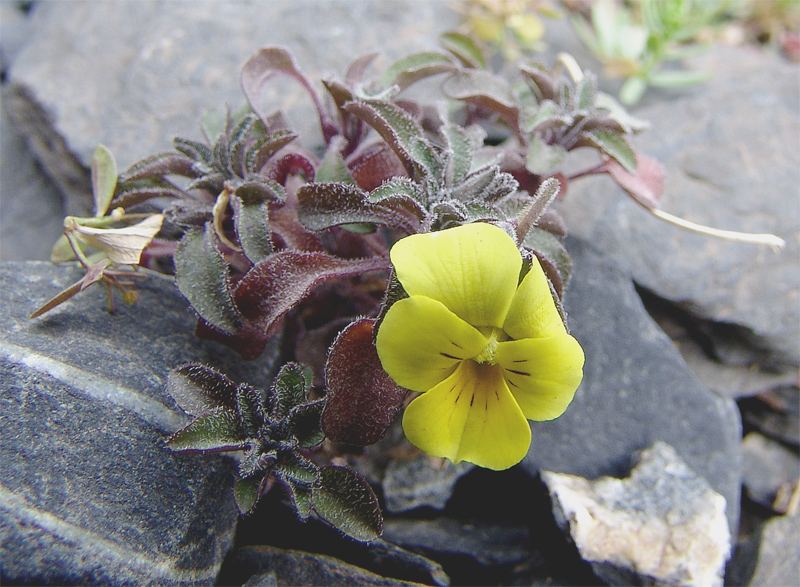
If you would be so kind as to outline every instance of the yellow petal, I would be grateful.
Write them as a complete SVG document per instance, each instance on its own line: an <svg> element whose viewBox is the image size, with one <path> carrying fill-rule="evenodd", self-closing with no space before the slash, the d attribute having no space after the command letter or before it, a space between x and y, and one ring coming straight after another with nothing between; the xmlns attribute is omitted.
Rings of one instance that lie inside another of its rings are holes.
<svg viewBox="0 0 800 587"><path fill-rule="evenodd" d="M85 243L104 252L113 263L126 264L134 265L139 263L142 252L160 230L164 217L160 214L155 214L134 225L117 229L96 228L76 225L75 230L76 236Z"/></svg>
<svg viewBox="0 0 800 587"><path fill-rule="evenodd" d="M526 418L537 421L550 420L559 417L570 404L581 381L584 356L583 350L575 338L568 334L564 334L546 338L537 338L500 342L495 355L498 364L503 367L506 383Z"/></svg>
<svg viewBox="0 0 800 587"><path fill-rule="evenodd" d="M537 259L534 257L531 269L521 282L513 298L502 329L513 339L539 338L564 334L566 330L552 296L548 281Z"/></svg>
<svg viewBox="0 0 800 587"><path fill-rule="evenodd" d="M480 364L468 360L462 362L450 377L424 394L413 400L406 409L403 419L403 428L410 442L429 454L450 459L456 463L465 460L480 466L496 470L506 469L522 461L530 446L531 434L529 425L505 383L501 367L496 365Z"/></svg>
<svg viewBox="0 0 800 587"><path fill-rule="evenodd" d="M397 242L391 250L391 258L399 280L409 295L422 295L441 301L449 309L471 325L478 327L486 326L501 327L517 286L522 260L514 240L500 228L486 223L474 223L433 233L412 235Z"/></svg>
<svg viewBox="0 0 800 587"><path fill-rule="evenodd" d="M380 325L376 340L377 351L383 368L397 384L412 390L423 392L433 387L452 374L459 360L476 355L485 347L487 340L481 333L446 308L441 302L422 296L411 296L392 305Z"/></svg>

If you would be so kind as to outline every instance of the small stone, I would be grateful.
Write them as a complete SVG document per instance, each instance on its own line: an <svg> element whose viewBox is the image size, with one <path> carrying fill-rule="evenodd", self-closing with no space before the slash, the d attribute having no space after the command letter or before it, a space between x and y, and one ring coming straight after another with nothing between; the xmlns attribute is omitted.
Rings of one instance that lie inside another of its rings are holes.
<svg viewBox="0 0 800 587"><path fill-rule="evenodd" d="M778 493L782 486L790 484L800 478L800 457L794 452L785 447L781 444L756 432L751 432L744 438L742 446L743 454L743 481L745 490L750 499L767 508L773 508Z"/></svg>
<svg viewBox="0 0 800 587"><path fill-rule="evenodd" d="M268 546L252 546L239 549L232 554L229 564L237 569L238 574L250 577L245 585L250 586L267 587L271 585L360 585L376 587L404 587L419 586L420 584L383 577L349 564L330 556L315 554L294 550L284 550Z"/></svg>
<svg viewBox="0 0 800 587"><path fill-rule="evenodd" d="M750 587L767 587L800 585L800 519L796 516L782 516L768 520L760 531L738 547L726 576L726 582L731 585L738 585Z"/></svg>
<svg viewBox="0 0 800 587"><path fill-rule="evenodd" d="M392 460L387 467L382 484L386 501L386 512L391 513L400 513L422 507L430 507L441 511L451 497L456 481L475 467L465 461L457 465L444 459L434 465L430 458L423 455L409 461L399 460Z"/></svg>
<svg viewBox="0 0 800 587"><path fill-rule="evenodd" d="M658 441L652 448L642 452L639 462L626 479L604 477L591 481L581 477L543 471L542 478L551 493L556 521L571 536L584 560L590 563L598 577L612 585L644 584L666 586L690 585L707 586L722 586L725 564L730 550L730 534L725 516L725 498L713 490L703 478L696 475L669 445Z"/></svg>
<svg viewBox="0 0 800 587"><path fill-rule="evenodd" d="M212 585L232 544L238 514L233 497L234 461L217 455L178 454L166 449L165 439L188 421L164 388L169 370L190 360L208 363L235 378L261 386L268 385L274 357L234 370L237 359L231 351L193 337L195 317L170 278L153 277L139 281L140 298L135 306L120 303L115 315L107 314L105 289L97 284L38 319L27 318L39 305L84 275L74 267L37 262L0 264L0 407L4 422L0 429L0 566L3 584L105 584Z"/></svg>

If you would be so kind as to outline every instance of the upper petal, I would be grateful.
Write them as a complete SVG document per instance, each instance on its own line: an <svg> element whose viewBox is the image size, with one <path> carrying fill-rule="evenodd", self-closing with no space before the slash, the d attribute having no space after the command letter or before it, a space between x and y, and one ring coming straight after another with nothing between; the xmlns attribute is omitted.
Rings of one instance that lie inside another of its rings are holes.
<svg viewBox="0 0 800 587"><path fill-rule="evenodd" d="M413 400L406 409L403 419L403 427L409 441L429 454L447 458L457 463L464 460L495 470L507 469L522 460L530 447L531 431L525 417L506 386L501 368L495 365L479 364L469 360L461 363L450 377L426 393Z"/></svg>
<svg viewBox="0 0 800 587"><path fill-rule="evenodd" d="M379 328L376 340L378 355L384 369L396 383L411 390L425 392L452 374L458 362L481 352L488 341L484 335L446 308L441 302L427 297L415 295L396 302L388 311Z"/></svg>
<svg viewBox="0 0 800 587"><path fill-rule="evenodd" d="M531 268L518 287L512 301L502 329L513 339L537 338L558 335L566 332L562 318L557 309L550 289L549 282L537 259L534 256Z"/></svg>
<svg viewBox="0 0 800 587"><path fill-rule="evenodd" d="M563 413L571 402L582 379L584 358L583 350L575 338L565 333L547 338L534 338L502 342L498 346L495 357L504 370L504 375L510 391L527 419L540 421L555 419Z"/></svg>
<svg viewBox="0 0 800 587"><path fill-rule="evenodd" d="M516 244L507 233L494 225L478 222L436 232L412 235L397 242L391 250L391 258L399 280L409 295L423 295L440 301L463 320L475 326L501 327L517 286L522 260Z"/></svg>

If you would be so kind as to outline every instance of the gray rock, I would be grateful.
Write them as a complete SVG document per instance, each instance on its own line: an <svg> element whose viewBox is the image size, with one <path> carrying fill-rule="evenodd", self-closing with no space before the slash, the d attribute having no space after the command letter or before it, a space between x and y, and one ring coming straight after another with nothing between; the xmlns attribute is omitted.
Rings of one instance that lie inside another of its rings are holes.
<svg viewBox="0 0 800 587"><path fill-rule="evenodd" d="M691 585L706 586L722 586L723 573L730 549L730 535L725 515L725 499L683 462L672 447L659 441L652 448L642 452L639 462L626 479L604 477L591 481L578 476L542 471L542 478L551 493L555 518L561 529L570 534L584 560L590 563L595 573L611 585L643 584L665 586Z"/></svg>
<svg viewBox="0 0 800 587"><path fill-rule="evenodd" d="M232 541L237 514L231 493L235 468L229 458L171 453L165 446L165 437L188 421L163 389L168 370L186 361L202 361L257 385L266 385L270 366L264 361L235 371L233 353L193 337L194 316L170 280L156 277L142 281L136 306L121 305L114 316L107 314L104 288L96 285L38 320L29 320L28 315L56 292L78 280L83 273L71 267L31 262L0 264L0 333L0 394L4 423L0 430L0 565L3 583L50 584L103 584L212 585Z"/></svg>
<svg viewBox="0 0 800 587"><path fill-rule="evenodd" d="M483 567L508 566L522 562L531 555L530 538L526 526L508 523L476 521L442 518L431 520L386 519L383 538L387 541L407 549L420 552L435 560L454 557L463 561L467 559Z"/></svg>
<svg viewBox="0 0 800 587"><path fill-rule="evenodd" d="M707 391L689 371L671 341L647 314L629 278L601 253L577 239L567 239L567 246L573 257L573 277L565 298L572 333L582 345L586 358L583 381L566 413L554 421L532 423L532 447L520 466L531 475L543 470L579 475L591 479L606 475L620 477L627 474L632 454L661 440L673 446L683 460L725 498L731 533L735 535L738 523L741 474L741 426L739 412L734 402Z"/></svg>
<svg viewBox="0 0 800 587"><path fill-rule="evenodd" d="M780 488L800 478L800 459L795 451L790 450L781 444L756 432L751 432L745 436L742 444L743 458L743 484L748 496L757 503L767 508L772 508Z"/></svg>
<svg viewBox="0 0 800 587"><path fill-rule="evenodd" d="M800 581L800 527L797 516L784 516L770 519L758 533L739 546L726 576L726 584L731 585L754 587L768 587L797 585Z"/></svg>
<svg viewBox="0 0 800 587"><path fill-rule="evenodd" d="M775 439L796 450L800 449L800 403L798 399L800 390L796 384L791 386L781 386L753 397L744 399L739 402L744 424L758 431L765 436Z"/></svg>
<svg viewBox="0 0 800 587"><path fill-rule="evenodd" d="M702 318L736 327L721 328L721 334L732 334L736 345L731 346L730 336L722 336L714 351L727 362L768 366L800 364L800 273L797 269L800 256L800 152L797 148L797 137L800 132L800 97L797 66L755 49L717 46L695 62L696 67L716 72L711 81L690 90L665 94L669 99L654 100L634 113L653 125L634 142L639 150L659 160L666 169L666 189L661 201L664 210L689 220L723 229L776 234L787 242L786 248L777 255L767 247L729 242L694 234L656 219L631 201L607 177L575 182L560 209L572 234L590 241L629 268L635 281L663 298L675 302Z"/></svg>
<svg viewBox="0 0 800 587"><path fill-rule="evenodd" d="M324 75L343 76L345 68L357 56L378 50L383 53L379 67L410 52L435 48L438 34L457 26L458 16L443 2L331 0L321 9L319 2L278 0L272 2L207 0L188 3L154 0L137 2L99 3L89 1L37 3L33 14L34 36L12 64L8 82L31 103L39 103L52 117L52 128L67 141L70 150L86 165L98 143L106 144L117 156L121 170L144 157L170 149L173 136L198 137L200 115L228 104L236 108L245 102L239 87L239 71L249 56L262 46L281 45L291 49L299 67L314 79ZM265 107L291 112L290 119L304 138L304 144L314 146L320 143L320 135L311 102L296 82L280 79L264 98ZM26 132L40 132L31 126Z"/></svg>
<svg viewBox="0 0 800 587"><path fill-rule="evenodd" d="M428 457L423 455L411 460L391 460L386 469L382 485L386 502L386 512L391 513L399 513L412 510L424 506L442 510L451 496L454 485L459 478L475 467L466 462L455 465L449 461L443 461L437 466L433 465Z"/></svg>
<svg viewBox="0 0 800 587"><path fill-rule="evenodd" d="M58 190L42 173L24 139L10 124L5 113L0 110L0 199L1 203L0 218L0 261L41 260L49 259L52 247L63 231L63 215L62 199Z"/></svg>
<svg viewBox="0 0 800 587"><path fill-rule="evenodd" d="M285 550L267 546L252 546L239 549L233 553L230 564L236 567L238 573L251 577L244 585L266 587L270 585L290 586L295 585L361 585L379 587L391 587L416 586L420 584L383 577L344 562L333 557L294 550Z"/></svg>

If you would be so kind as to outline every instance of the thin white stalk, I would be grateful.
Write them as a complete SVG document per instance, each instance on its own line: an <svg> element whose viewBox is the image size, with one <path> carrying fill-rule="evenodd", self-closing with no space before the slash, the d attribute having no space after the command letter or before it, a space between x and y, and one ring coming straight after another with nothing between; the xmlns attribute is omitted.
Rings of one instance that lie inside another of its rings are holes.
<svg viewBox="0 0 800 587"><path fill-rule="evenodd" d="M712 228L683 219L658 209L647 208L652 214L661 219L675 225L694 232L730 241L767 245L777 252L786 245L785 241L776 235L768 234L745 233L736 231L725 230Z"/></svg>

